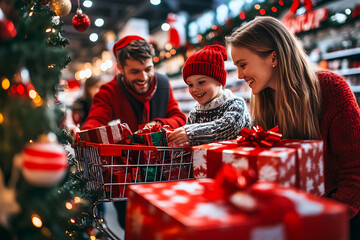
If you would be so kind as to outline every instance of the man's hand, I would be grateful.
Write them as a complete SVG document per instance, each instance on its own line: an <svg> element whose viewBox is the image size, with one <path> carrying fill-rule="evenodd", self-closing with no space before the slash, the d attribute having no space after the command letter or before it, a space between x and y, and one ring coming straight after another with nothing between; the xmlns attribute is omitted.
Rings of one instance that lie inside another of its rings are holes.
<svg viewBox="0 0 360 240"><path fill-rule="evenodd" d="M76 135L77 135L78 132L80 132L80 130L79 126L76 126L74 125L70 127L69 128L70 135L72 139L72 144L73 148L75 145L76 147L77 141L78 140Z"/></svg>
<svg viewBox="0 0 360 240"><path fill-rule="evenodd" d="M169 141L173 142L178 145L184 144L188 142L189 139L185 129L184 127L181 127L176 129L168 136Z"/></svg>

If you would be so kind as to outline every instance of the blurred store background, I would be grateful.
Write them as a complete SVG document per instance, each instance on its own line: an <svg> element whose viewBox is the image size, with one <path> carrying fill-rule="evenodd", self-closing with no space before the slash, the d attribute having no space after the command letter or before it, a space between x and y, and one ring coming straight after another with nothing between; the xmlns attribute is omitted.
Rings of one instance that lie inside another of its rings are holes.
<svg viewBox="0 0 360 240"><path fill-rule="evenodd" d="M70 45L66 47L72 60L62 74L63 91L59 95L59 100L63 102L66 108L71 108L71 104L79 95L86 79L92 76L97 76L104 81L110 81L114 75L115 59L111 51L113 44L121 37L128 34L137 34L149 40L154 46L156 50L156 55L154 59L156 70L168 75L182 111L188 112L195 103L189 94L181 76L182 67L187 57L193 52L206 45L217 43L224 44L224 37L230 34L232 30L257 16L270 15L284 21L287 25L300 39L312 62L323 68L330 69L344 76L360 101L360 0L232 0L83 0L79 1L73 0L71 12L67 15L60 18L64 23L64 35L69 41ZM227 88L248 100L250 96L250 89L241 79L237 79L237 73L230 58L227 64L228 75ZM84 31L80 31L74 28L73 18L80 10L89 17L90 27ZM290 21L283 20L291 11L295 12L295 17Z"/></svg>

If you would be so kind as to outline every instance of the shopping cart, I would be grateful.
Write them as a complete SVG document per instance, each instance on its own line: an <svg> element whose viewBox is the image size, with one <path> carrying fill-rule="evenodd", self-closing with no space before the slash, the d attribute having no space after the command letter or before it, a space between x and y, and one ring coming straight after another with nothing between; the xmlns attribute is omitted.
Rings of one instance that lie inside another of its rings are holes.
<svg viewBox="0 0 360 240"><path fill-rule="evenodd" d="M101 202L126 201L126 186L133 184L140 184L150 182L157 182L187 180L193 178L192 169L192 152L190 147L166 147L154 146L132 145L108 144L101 144L79 141L75 148L75 152L77 164L77 169L81 174L82 178L86 181L86 189L92 191L100 191L99 198L93 205L93 213L97 227L104 235L110 239L120 239L107 226L106 222L103 218L99 216L96 206Z"/></svg>

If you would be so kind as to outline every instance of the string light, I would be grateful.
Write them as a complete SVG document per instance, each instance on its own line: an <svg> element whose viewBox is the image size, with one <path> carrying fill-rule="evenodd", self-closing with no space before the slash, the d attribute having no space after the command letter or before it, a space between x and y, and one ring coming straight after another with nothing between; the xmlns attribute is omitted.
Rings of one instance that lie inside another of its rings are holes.
<svg viewBox="0 0 360 240"><path fill-rule="evenodd" d="M276 7L272 7L271 9L273 12L277 12L277 8Z"/></svg>
<svg viewBox="0 0 360 240"><path fill-rule="evenodd" d="M42 105L42 101L41 97L37 94L35 98L34 97L33 101L36 106L41 106Z"/></svg>
<svg viewBox="0 0 360 240"><path fill-rule="evenodd" d="M33 214L31 217L33 225L38 228L41 228L42 226L42 221L40 217L41 216L36 215L38 214Z"/></svg>
<svg viewBox="0 0 360 240"><path fill-rule="evenodd" d="M83 2L83 6L87 8L88 8L92 7L92 3L93 5L92 1L88 0L86 0Z"/></svg>
<svg viewBox="0 0 360 240"><path fill-rule="evenodd" d="M54 64L52 64L47 67L49 68L53 68L57 65Z"/></svg>
<svg viewBox="0 0 360 240"><path fill-rule="evenodd" d="M261 15L263 15L267 12L263 9L259 9L261 10L259 11Z"/></svg>
<svg viewBox="0 0 360 240"><path fill-rule="evenodd" d="M65 204L67 209L70 210L73 208L72 204L70 202L66 202L66 204Z"/></svg>
<svg viewBox="0 0 360 240"><path fill-rule="evenodd" d="M44 31L47 33L51 32L51 28L48 28Z"/></svg>
<svg viewBox="0 0 360 240"><path fill-rule="evenodd" d="M42 234L48 238L50 238L51 237L51 233L49 229L45 227L44 226L41 230Z"/></svg>
<svg viewBox="0 0 360 240"><path fill-rule="evenodd" d="M33 99L37 96L37 92L34 90L30 90L29 92L29 96L32 100Z"/></svg>
<svg viewBox="0 0 360 240"><path fill-rule="evenodd" d="M71 223L75 223L75 220L71 218L70 221Z"/></svg>
<svg viewBox="0 0 360 240"><path fill-rule="evenodd" d="M171 49L170 52L173 56L174 55L176 54L176 50L175 49Z"/></svg>
<svg viewBox="0 0 360 240"><path fill-rule="evenodd" d="M165 56L165 51L161 51L160 54L160 58L164 58Z"/></svg>
<svg viewBox="0 0 360 240"><path fill-rule="evenodd" d="M257 11L258 10L261 8L259 4L255 4L254 7Z"/></svg>
<svg viewBox="0 0 360 240"><path fill-rule="evenodd" d="M30 18L33 14L33 12L30 12L28 15Z"/></svg>
<svg viewBox="0 0 360 240"><path fill-rule="evenodd" d="M8 78L3 78L2 83L2 87L5 91L6 90L10 87L10 82Z"/></svg>
<svg viewBox="0 0 360 240"><path fill-rule="evenodd" d="M79 197L75 197L74 200L75 203L80 203L81 202L81 198Z"/></svg>
<svg viewBox="0 0 360 240"><path fill-rule="evenodd" d="M4 119L3 115L4 114L0 113L0 124L2 124Z"/></svg>
<svg viewBox="0 0 360 240"><path fill-rule="evenodd" d="M244 20L245 19L245 15L244 11L241 11L239 15L240 19Z"/></svg>
<svg viewBox="0 0 360 240"><path fill-rule="evenodd" d="M21 84L19 84L16 88L17 93L20 95L22 95L25 91L25 89L23 85Z"/></svg>
<svg viewBox="0 0 360 240"><path fill-rule="evenodd" d="M172 44L168 43L165 44L165 49L168 51L172 49Z"/></svg>
<svg viewBox="0 0 360 240"><path fill-rule="evenodd" d="M155 63L159 62L159 57L155 56L153 59L153 60Z"/></svg>

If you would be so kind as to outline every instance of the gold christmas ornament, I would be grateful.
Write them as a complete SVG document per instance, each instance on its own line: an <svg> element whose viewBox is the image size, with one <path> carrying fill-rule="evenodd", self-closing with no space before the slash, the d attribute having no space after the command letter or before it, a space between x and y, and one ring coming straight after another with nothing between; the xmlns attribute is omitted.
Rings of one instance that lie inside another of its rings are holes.
<svg viewBox="0 0 360 240"><path fill-rule="evenodd" d="M72 4L70 0L51 0L50 2L50 6L53 11L60 17L65 16L69 14L71 10Z"/></svg>

